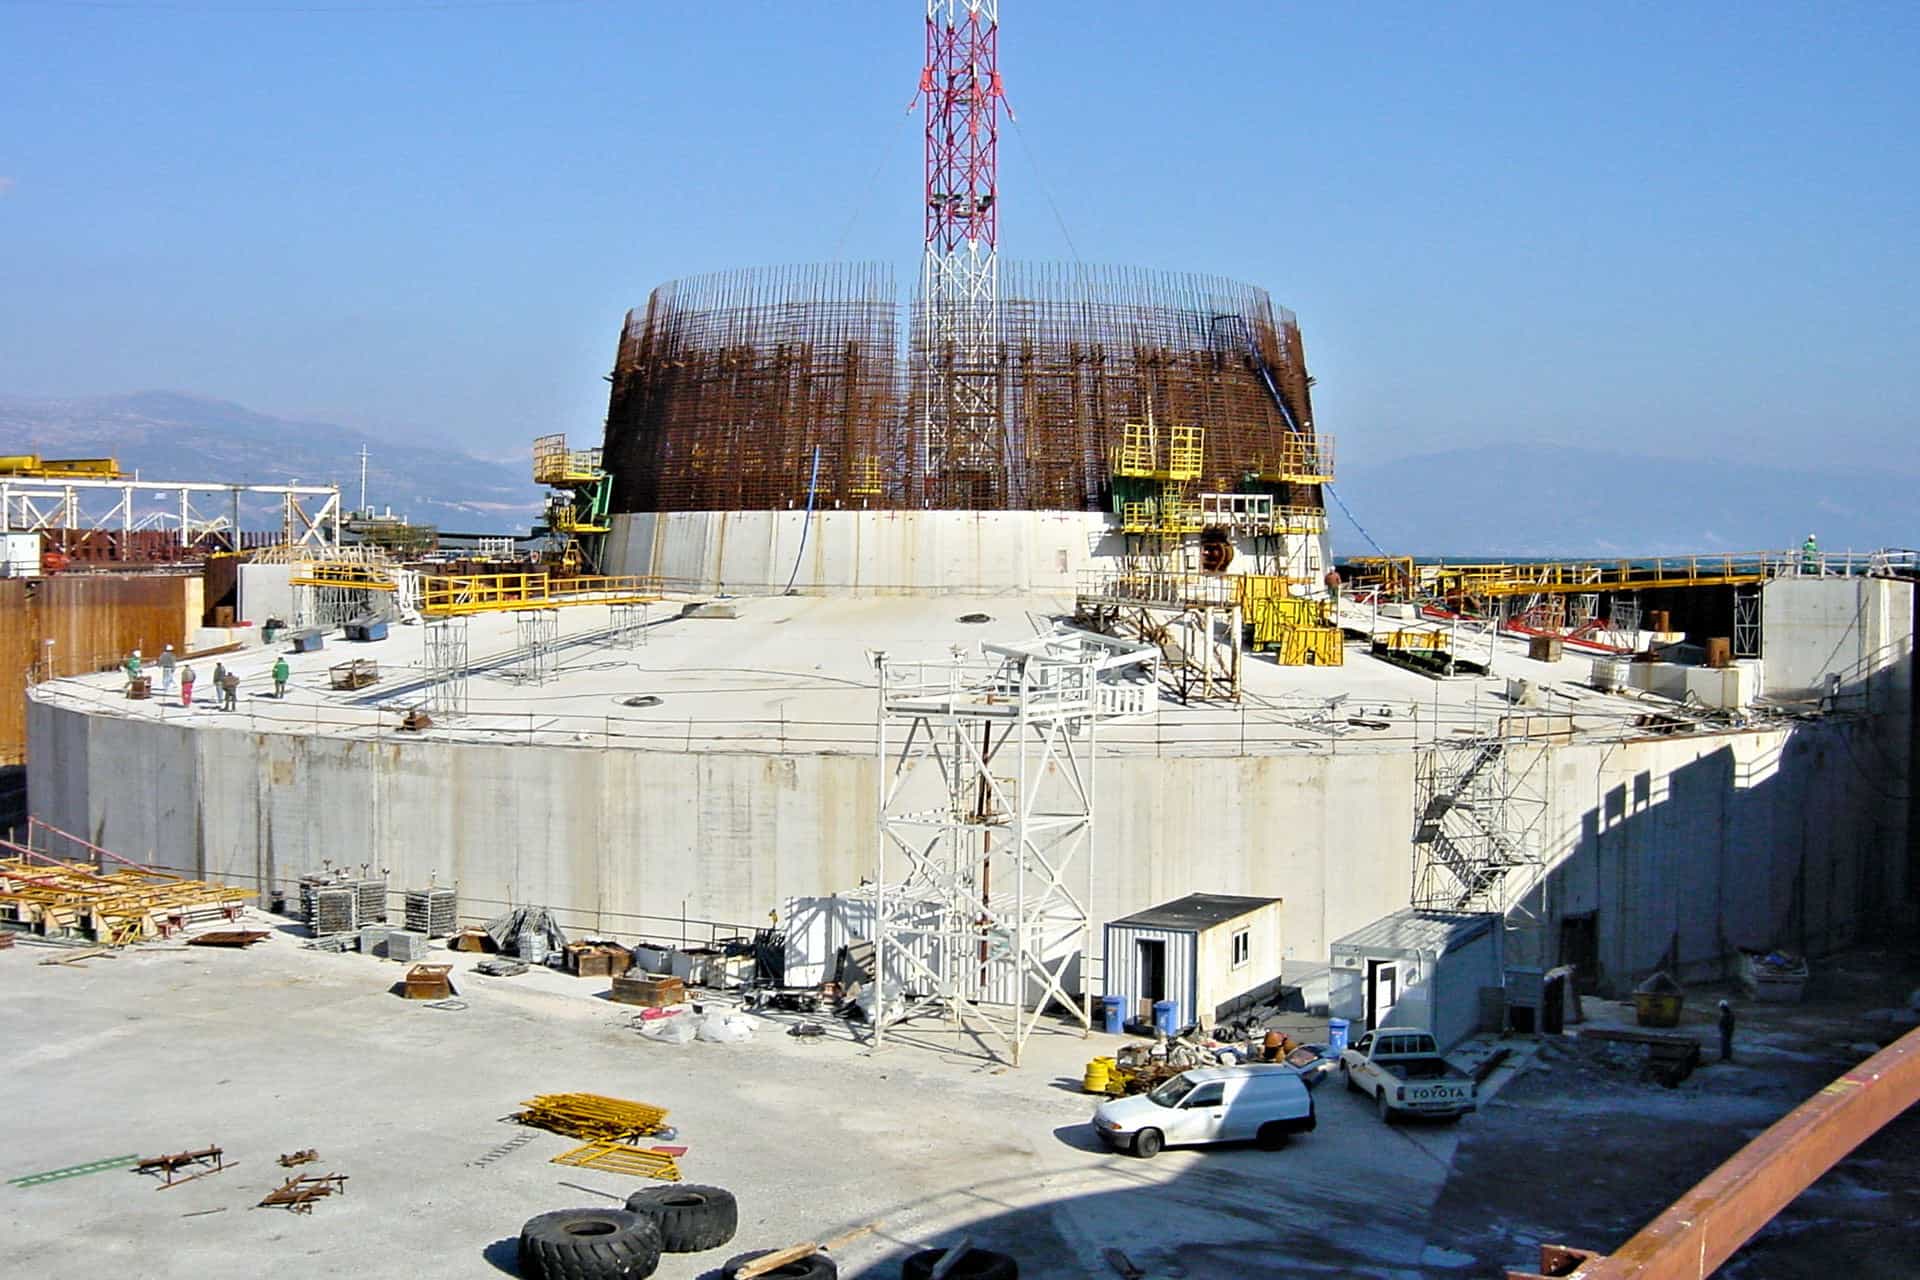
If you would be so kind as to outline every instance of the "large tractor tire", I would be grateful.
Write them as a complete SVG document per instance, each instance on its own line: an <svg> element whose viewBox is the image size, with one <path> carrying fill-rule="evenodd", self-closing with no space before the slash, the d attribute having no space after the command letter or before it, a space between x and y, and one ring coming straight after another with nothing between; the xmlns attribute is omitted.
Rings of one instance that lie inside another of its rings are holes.
<svg viewBox="0 0 1920 1280"><path fill-rule="evenodd" d="M694 1184L676 1184L643 1189L627 1197L627 1211L651 1217L658 1228L663 1250L669 1253L693 1253L715 1249L731 1241L738 1227L738 1207L734 1193L718 1187Z"/></svg>
<svg viewBox="0 0 1920 1280"><path fill-rule="evenodd" d="M523 1280L643 1280L657 1269L661 1252L659 1229L650 1217L621 1210L595 1209L554 1211L534 1217L524 1224L518 1242L518 1267Z"/></svg>

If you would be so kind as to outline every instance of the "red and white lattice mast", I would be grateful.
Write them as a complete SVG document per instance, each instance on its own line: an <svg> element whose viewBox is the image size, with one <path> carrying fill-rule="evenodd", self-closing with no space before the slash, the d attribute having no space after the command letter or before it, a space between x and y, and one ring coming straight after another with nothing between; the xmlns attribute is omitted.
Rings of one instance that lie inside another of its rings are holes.
<svg viewBox="0 0 1920 1280"><path fill-rule="evenodd" d="M998 0L926 0L927 55L919 93L925 103L925 250L922 284L922 358L928 371L920 461L927 499L940 506L980 507L1007 504L1010 471L1005 451L998 364L999 326L997 251L997 137L1004 96L997 64Z"/></svg>

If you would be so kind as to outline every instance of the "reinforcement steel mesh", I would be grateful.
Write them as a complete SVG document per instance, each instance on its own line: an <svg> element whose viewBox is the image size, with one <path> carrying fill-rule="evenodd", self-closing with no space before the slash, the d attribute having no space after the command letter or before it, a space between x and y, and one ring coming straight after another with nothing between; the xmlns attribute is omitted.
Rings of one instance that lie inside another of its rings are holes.
<svg viewBox="0 0 1920 1280"><path fill-rule="evenodd" d="M1205 429L1199 489L1232 493L1253 476L1271 477L1287 448L1315 438L1299 325L1261 289L1215 277L1118 268L1002 262L997 338L987 350L961 353L932 344L924 299L912 300L907 343L900 342L901 303L891 270L879 264L838 264L718 273L664 284L625 323L614 372L604 452L618 511L773 509L816 508L1106 509L1113 503L1112 458L1130 422ZM1317 484L1279 484L1276 499L1291 506L1319 507ZM970 433L964 443L956 426L964 398Z"/></svg>

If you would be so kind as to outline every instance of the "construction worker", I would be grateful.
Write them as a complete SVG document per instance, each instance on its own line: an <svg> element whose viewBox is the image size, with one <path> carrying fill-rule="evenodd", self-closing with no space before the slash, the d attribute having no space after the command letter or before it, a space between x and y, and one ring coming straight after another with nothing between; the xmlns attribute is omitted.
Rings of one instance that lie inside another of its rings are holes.
<svg viewBox="0 0 1920 1280"><path fill-rule="evenodd" d="M181 669L181 706L190 708L192 701L192 692L196 677L195 671L190 664Z"/></svg>
<svg viewBox="0 0 1920 1280"><path fill-rule="evenodd" d="M222 709L226 711L233 711L237 709L237 691L240 683L237 673L228 670L220 679L219 685L222 701Z"/></svg>
<svg viewBox="0 0 1920 1280"><path fill-rule="evenodd" d="M1727 1000L1723 999L1718 1002L1719 1017L1718 1024L1720 1043L1720 1059L1723 1063L1732 1061L1732 1049L1735 1026L1735 1014Z"/></svg>
<svg viewBox="0 0 1920 1280"><path fill-rule="evenodd" d="M142 667L140 649L136 648L131 651L123 666L127 677L129 690L140 676Z"/></svg>
<svg viewBox="0 0 1920 1280"><path fill-rule="evenodd" d="M162 693L170 693L174 686L176 658L172 644L166 644L158 660L163 682Z"/></svg>
<svg viewBox="0 0 1920 1280"><path fill-rule="evenodd" d="M1818 574L1820 564L1817 543L1814 534L1810 532L1802 546L1802 572L1809 575Z"/></svg>
<svg viewBox="0 0 1920 1280"><path fill-rule="evenodd" d="M290 668L283 656L277 659L272 669L272 677L274 685L274 695L276 699L284 699L287 682L290 677Z"/></svg>

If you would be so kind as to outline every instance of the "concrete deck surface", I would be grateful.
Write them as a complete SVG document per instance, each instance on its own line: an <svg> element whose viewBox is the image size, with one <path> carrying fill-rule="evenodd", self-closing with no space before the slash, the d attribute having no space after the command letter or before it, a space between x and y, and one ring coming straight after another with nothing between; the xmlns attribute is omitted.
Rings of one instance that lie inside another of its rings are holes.
<svg viewBox="0 0 1920 1280"><path fill-rule="evenodd" d="M741 1197L741 1234L727 1252L666 1258L657 1274L672 1280L709 1275L733 1251L823 1237L877 1219L883 1226L844 1251L842 1275L891 1276L910 1249L965 1236L1018 1254L1025 1277L1078 1277L1104 1272L1100 1250L1118 1246L1156 1277L1250 1274L1421 1276L1425 1212L1441 1190L1459 1128L1381 1128L1363 1102L1333 1086L1316 1090L1321 1126L1276 1154L1242 1147L1169 1152L1150 1162L1102 1151L1088 1126L1092 1100L1076 1089L1084 1060L1113 1046L1108 1036L1036 1035L1023 1068L996 1065L936 1028L912 1028L877 1056L844 1037L801 1042L770 1019L750 1044L650 1045L631 1029L637 1010L590 997L606 984L547 972L494 980L470 973L473 955L451 955L464 1011L439 1011L388 994L403 966L369 957L310 952L285 932L249 951L146 948L70 966L38 965L52 950L24 944L0 955L0 1072L11 1100L5 1178L126 1154L152 1155L219 1143L233 1163L226 1172L167 1190L119 1169L0 1193L0 1233L13 1274L480 1276L512 1271L512 1240L524 1218L552 1209L611 1202L562 1183L627 1193L641 1182L548 1163L573 1143L548 1132L484 1165L474 1163L524 1130L501 1119L538 1092L591 1090L664 1105L687 1147L686 1178L730 1187ZM348 1174L347 1192L303 1216L251 1205L287 1176L276 1155L312 1146L321 1158L298 1171Z"/></svg>
<svg viewBox="0 0 1920 1280"><path fill-rule="evenodd" d="M735 619L680 616L683 599L653 605L643 645L612 644L608 608L583 606L557 610L560 641L554 676L543 683L524 683L510 671L518 637L511 614L480 615L469 620L469 715L431 729L429 737L677 750L871 751L873 728L873 653L884 650L896 658L942 658L958 647L976 656L981 641L1023 640L1073 612L1071 596L1011 595L999 597L743 597L725 601L739 611ZM1541 710L1572 715L1576 732L1616 737L1637 716L1673 703L1588 689L1591 660L1571 654L1554 663L1534 662L1520 639L1502 638L1494 676L1439 681L1374 658L1352 643L1341 667L1281 667L1268 655L1248 652L1243 663L1244 704L1189 704L1163 697L1154 716L1103 730L1103 749L1112 753L1197 751L1404 750L1416 740L1488 726L1514 709L1505 697L1508 677L1528 678L1548 694ZM130 702L118 672L70 678L39 685L35 694L114 715L153 717L200 728L366 736L395 732L400 714L424 701L424 627L395 624L385 640L350 644L331 631L321 652L293 655L285 642L192 660L199 679L192 708L181 706L177 695ZM358 657L380 664L381 683L350 694L329 689L329 667ZM215 662L226 663L242 677L237 713L221 713L211 679ZM292 672L287 699L273 699L269 669L284 655ZM658 704L634 708L626 700L646 694ZM965 624L958 618L979 612L991 621Z"/></svg>
<svg viewBox="0 0 1920 1280"><path fill-rule="evenodd" d="M1632 1053L1577 1040L1518 1040L1482 1111L1456 1126L1380 1125L1365 1102L1330 1083L1316 1091L1320 1127L1277 1153L1236 1146L1174 1151L1148 1162L1102 1151L1087 1125L1092 1100L1076 1088L1083 1062L1115 1041L1061 1033L1036 1035L1023 1068L1005 1068L939 1028L914 1024L877 1056L834 1020L821 1042L784 1036L795 1015L767 1019L749 1044L655 1046L634 1033L636 1010L599 999L606 982L539 970L511 980L474 975L472 954L431 953L454 963L463 1011L435 1010L389 994L403 966L370 957L306 951L288 928L247 953L157 945L65 967L36 963L60 952L26 942L0 954L0 1070L9 1104L1 1179L112 1157L223 1145L229 1170L167 1191L128 1170L101 1172L27 1188L0 1186L0 1273L24 1275L484 1277L513 1273L513 1240L524 1218L652 1184L550 1164L572 1141L503 1120L534 1093L585 1089L669 1108L688 1179L730 1187L741 1198L741 1233L726 1250L665 1258L659 1277L710 1280L732 1252L820 1238L875 1220L882 1226L840 1253L843 1276L894 1277L906 1252L962 1238L1015 1253L1027 1278L1107 1277L1100 1251L1117 1246L1155 1280L1276 1274L1393 1280L1493 1275L1528 1262L1542 1240L1610 1249L1754 1134L1861 1057L1913 1018L1898 1004L1920 973L1920 950L1853 954L1817 964L1808 1006L1756 1006L1734 996L1742 1021L1735 1064L1708 1063L1678 1090L1647 1084ZM1728 1267L1729 1279L1907 1275L1920 1234L1907 1209L1920 1192L1920 1112L1897 1122L1820 1181ZM301 1171L348 1174L347 1195L318 1203L310 1217L252 1205L287 1176L276 1155L310 1146L321 1158ZM1709 1037L1717 989L1690 990L1686 1027ZM1596 1020L1620 1019L1622 1007L1589 1001Z"/></svg>

